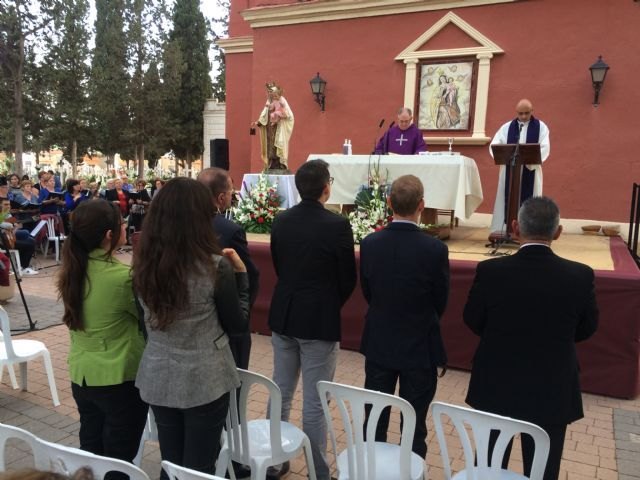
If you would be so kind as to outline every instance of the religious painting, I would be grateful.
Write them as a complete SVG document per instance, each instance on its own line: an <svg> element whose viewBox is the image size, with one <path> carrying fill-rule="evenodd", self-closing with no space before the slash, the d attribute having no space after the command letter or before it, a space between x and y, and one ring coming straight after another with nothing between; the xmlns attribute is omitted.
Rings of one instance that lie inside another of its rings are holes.
<svg viewBox="0 0 640 480"><path fill-rule="evenodd" d="M421 64L419 84L417 125L422 130L455 130L466 131L470 130L471 112L471 107L474 94L474 61L457 61Z"/></svg>

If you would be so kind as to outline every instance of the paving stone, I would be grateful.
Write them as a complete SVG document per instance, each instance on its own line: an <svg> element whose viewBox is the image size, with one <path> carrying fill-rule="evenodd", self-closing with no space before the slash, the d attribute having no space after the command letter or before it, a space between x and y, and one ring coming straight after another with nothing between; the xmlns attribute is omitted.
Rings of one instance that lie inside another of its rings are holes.
<svg viewBox="0 0 640 480"><path fill-rule="evenodd" d="M618 470L619 474L623 474L635 476L640 477L640 461L634 461L630 460L620 459L617 463Z"/></svg>

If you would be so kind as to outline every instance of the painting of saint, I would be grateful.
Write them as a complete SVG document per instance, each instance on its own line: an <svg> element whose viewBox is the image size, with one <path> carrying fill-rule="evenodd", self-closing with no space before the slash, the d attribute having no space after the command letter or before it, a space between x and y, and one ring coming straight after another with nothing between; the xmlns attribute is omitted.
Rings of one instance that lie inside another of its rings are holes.
<svg viewBox="0 0 640 480"><path fill-rule="evenodd" d="M469 130L470 110L472 91L473 69L473 61L438 64L430 64L422 65L421 71L419 103L418 128L425 130Z"/></svg>

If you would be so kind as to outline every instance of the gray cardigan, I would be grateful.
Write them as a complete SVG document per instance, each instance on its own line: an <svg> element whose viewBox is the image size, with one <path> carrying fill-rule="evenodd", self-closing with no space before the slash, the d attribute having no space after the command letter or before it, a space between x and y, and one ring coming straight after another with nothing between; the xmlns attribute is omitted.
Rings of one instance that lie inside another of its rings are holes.
<svg viewBox="0 0 640 480"><path fill-rule="evenodd" d="M189 280L190 303L187 309L179 313L173 322L163 331L151 329L149 321L150 312L142 302L148 334L148 342L144 351L137 375L136 384L144 401L152 405L176 408L190 408L210 403L240 385L230 347L228 336L246 331L249 311L249 300L248 277L246 273L235 273L228 259L216 255L214 259L217 264L217 275L215 279L203 273L193 275Z"/></svg>

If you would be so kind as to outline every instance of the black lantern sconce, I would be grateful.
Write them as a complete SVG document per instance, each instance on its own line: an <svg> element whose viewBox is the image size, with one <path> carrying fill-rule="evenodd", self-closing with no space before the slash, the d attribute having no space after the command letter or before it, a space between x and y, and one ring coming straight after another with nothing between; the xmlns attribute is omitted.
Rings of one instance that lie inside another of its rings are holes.
<svg viewBox="0 0 640 480"><path fill-rule="evenodd" d="M605 80L608 71L610 67L602 60L601 54L598 58L597 62L590 66L589 68L591 75L592 82L595 94L593 104L596 108L599 103L599 96L600 92Z"/></svg>
<svg viewBox="0 0 640 480"><path fill-rule="evenodd" d="M325 90L327 82L321 78L318 71L316 76L309 82L311 87L312 93L315 97L315 101L320 105L321 111L325 112Z"/></svg>

